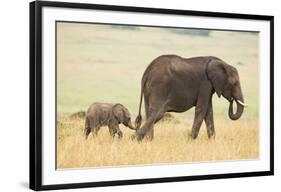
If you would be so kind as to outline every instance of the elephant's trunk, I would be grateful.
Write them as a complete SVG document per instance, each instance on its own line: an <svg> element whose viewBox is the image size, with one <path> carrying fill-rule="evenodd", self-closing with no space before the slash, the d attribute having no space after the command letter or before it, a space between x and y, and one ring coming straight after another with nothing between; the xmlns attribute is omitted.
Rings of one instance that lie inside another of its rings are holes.
<svg viewBox="0 0 281 192"><path fill-rule="evenodd" d="M133 130L136 130L135 126L134 128L133 126L131 122L132 121L129 122L127 127L128 127Z"/></svg>
<svg viewBox="0 0 281 192"><path fill-rule="evenodd" d="M228 114L230 119L232 120L236 120L240 118L243 112L244 108L244 106L246 106L243 101L234 99L236 103L237 107L237 110L235 114L233 111L233 100L231 101L230 102Z"/></svg>

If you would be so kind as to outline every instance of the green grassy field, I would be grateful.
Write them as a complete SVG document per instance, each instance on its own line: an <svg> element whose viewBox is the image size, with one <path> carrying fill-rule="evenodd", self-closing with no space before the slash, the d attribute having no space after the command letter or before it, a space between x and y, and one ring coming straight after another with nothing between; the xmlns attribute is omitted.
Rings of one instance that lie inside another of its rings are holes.
<svg viewBox="0 0 281 192"><path fill-rule="evenodd" d="M186 162L224 160L249 159L257 158L259 153L258 127L259 105L259 93L258 42L259 36L255 33L219 31L211 31L208 36L190 35L188 30L175 32L166 29L141 27L133 29L113 28L109 25L99 25L58 23L57 30L57 110L58 114L57 133L57 168L111 166L158 163ZM97 138L84 139L83 135L84 119L70 119L68 114L86 110L91 103L96 102L123 103L129 110L134 118L137 114L140 95L141 78L144 71L151 61L162 54L176 54L183 57L206 56L210 55L218 57L237 68L240 75L240 80L245 101L248 105L239 121L231 121L227 114L229 103L223 98L219 98L214 94L213 99L214 116L216 131L216 138L211 140L207 139L205 125L202 125L199 137L194 141L187 136L191 129L194 114L194 108L184 113L172 113L178 122L162 122L155 125L155 139L151 142L143 142L139 144L129 139L133 132L121 126L124 136L123 140L110 139L107 128L102 128L101 132Z"/></svg>
<svg viewBox="0 0 281 192"><path fill-rule="evenodd" d="M91 103L97 101L104 102L121 103L128 107L134 115L137 111L140 94L140 83L143 72L152 60L162 54L176 54L184 57L203 56L211 55L216 56L235 66L239 71L243 93L246 101L249 106L245 111L243 117L252 117L256 118L258 115L258 34L238 32L211 31L209 36L198 36L174 33L166 29L141 27L139 30L116 29L106 25L96 25L80 24L58 23L57 52L57 108L59 112L75 112L81 110L86 110ZM215 114L226 117L228 106L228 102L224 99L219 99L215 96L213 96ZM192 110L186 114L193 115Z"/></svg>

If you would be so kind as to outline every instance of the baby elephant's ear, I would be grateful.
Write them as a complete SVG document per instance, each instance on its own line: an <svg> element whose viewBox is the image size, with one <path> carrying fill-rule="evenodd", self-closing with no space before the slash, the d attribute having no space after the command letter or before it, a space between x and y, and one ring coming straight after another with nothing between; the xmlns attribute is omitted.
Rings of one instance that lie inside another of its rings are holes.
<svg viewBox="0 0 281 192"><path fill-rule="evenodd" d="M124 106L120 104L115 104L112 109L113 115L119 122L119 123L123 123L124 121Z"/></svg>

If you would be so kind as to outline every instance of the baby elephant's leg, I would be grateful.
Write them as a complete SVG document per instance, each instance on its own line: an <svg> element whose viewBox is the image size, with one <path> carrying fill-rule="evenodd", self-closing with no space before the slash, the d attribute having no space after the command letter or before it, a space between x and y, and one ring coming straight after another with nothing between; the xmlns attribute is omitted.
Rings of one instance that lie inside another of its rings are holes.
<svg viewBox="0 0 281 192"><path fill-rule="evenodd" d="M91 129L89 128L85 128L84 132L85 134L85 138L86 140L91 132Z"/></svg>
<svg viewBox="0 0 281 192"><path fill-rule="evenodd" d="M114 137L117 132L117 134L119 139L123 137L123 134L121 130L120 130L118 125L116 126L109 126L109 131L111 136Z"/></svg>
<svg viewBox="0 0 281 192"><path fill-rule="evenodd" d="M100 127L98 126L96 127L94 127L92 131L93 137L96 137L97 136L100 129Z"/></svg>
<svg viewBox="0 0 281 192"><path fill-rule="evenodd" d="M116 132L117 132L115 128L111 126L108 127L109 129L110 136L114 138Z"/></svg>
<svg viewBox="0 0 281 192"><path fill-rule="evenodd" d="M115 129L119 139L121 139L123 136L123 134L118 125L113 128Z"/></svg>
<svg viewBox="0 0 281 192"><path fill-rule="evenodd" d="M121 139L123 136L123 134L121 130L119 130L121 129L117 130L117 134L119 139Z"/></svg>
<svg viewBox="0 0 281 192"><path fill-rule="evenodd" d="M84 131L85 137L86 140L91 132L90 123L90 122L88 118L86 116L85 125Z"/></svg>

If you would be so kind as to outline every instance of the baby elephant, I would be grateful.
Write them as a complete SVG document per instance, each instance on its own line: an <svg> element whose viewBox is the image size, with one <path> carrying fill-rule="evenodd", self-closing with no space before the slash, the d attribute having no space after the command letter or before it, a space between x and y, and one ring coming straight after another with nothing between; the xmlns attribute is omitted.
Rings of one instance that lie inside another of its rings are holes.
<svg viewBox="0 0 281 192"><path fill-rule="evenodd" d="M122 138L123 135L119 127L120 122L131 129L135 130L135 129L132 125L129 110L122 105L123 104L97 103L93 103L89 108L86 114L85 128L84 132L87 140L89 134L92 132L93 135L96 136L101 126L108 126L110 134L113 138L117 133L118 137L118 138Z"/></svg>

